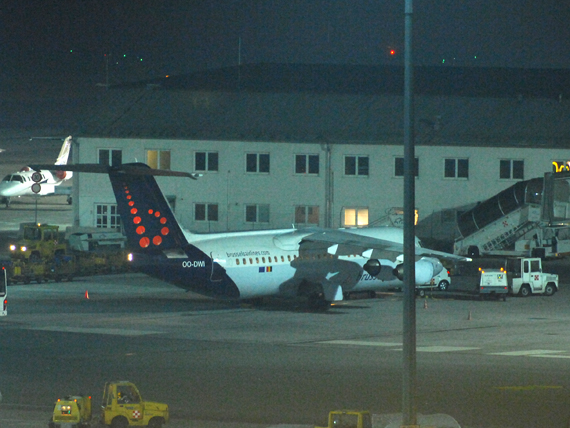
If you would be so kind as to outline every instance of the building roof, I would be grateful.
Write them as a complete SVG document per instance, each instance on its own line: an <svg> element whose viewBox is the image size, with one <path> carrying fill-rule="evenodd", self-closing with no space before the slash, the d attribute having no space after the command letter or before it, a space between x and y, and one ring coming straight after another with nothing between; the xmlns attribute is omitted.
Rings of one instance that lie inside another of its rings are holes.
<svg viewBox="0 0 570 428"><path fill-rule="evenodd" d="M334 65L255 64L117 85L103 92L87 117L82 120L79 135L103 137L294 142L388 144L403 144L403 68ZM416 67L415 72L415 116L417 145L464 145L570 147L570 70L546 70L432 67Z"/></svg>

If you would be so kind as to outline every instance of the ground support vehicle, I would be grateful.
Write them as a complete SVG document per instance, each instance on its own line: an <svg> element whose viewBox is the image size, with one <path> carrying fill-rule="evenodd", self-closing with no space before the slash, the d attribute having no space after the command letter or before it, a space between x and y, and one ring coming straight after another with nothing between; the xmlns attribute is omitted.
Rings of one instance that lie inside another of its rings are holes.
<svg viewBox="0 0 570 428"><path fill-rule="evenodd" d="M460 236L454 243L454 254L476 257L485 255L531 257L559 257L570 254L570 231L569 222L570 204L568 196L570 189L566 174L546 173L544 177L518 182L494 196L461 213L457 218L457 226Z"/></svg>
<svg viewBox="0 0 570 428"><path fill-rule="evenodd" d="M112 428L125 428L131 426L147 426L151 428L160 428L164 424L169 422L169 409L167 404L147 401L143 400L137 388L132 382L125 381L106 382L103 396L100 423L110 426Z"/></svg>
<svg viewBox="0 0 570 428"><path fill-rule="evenodd" d="M91 426L92 415L91 396L67 396L56 401L54 408L52 418L48 424L48 428L87 428Z"/></svg>
<svg viewBox="0 0 570 428"><path fill-rule="evenodd" d="M36 262L31 262L23 260L16 260L6 264L8 276L8 283L11 284L21 283L28 284L32 281L39 283L49 278L49 267L44 263L40 261Z"/></svg>
<svg viewBox="0 0 570 428"><path fill-rule="evenodd" d="M532 294L542 294L548 296L552 296L558 290L559 284L559 280L558 275L542 272L542 260L539 258L507 258L505 268L507 275L509 290L511 294L526 297Z"/></svg>
<svg viewBox="0 0 570 428"><path fill-rule="evenodd" d="M38 262L41 260L51 259L60 254L65 254L66 250L66 244L59 236L59 226L53 225L30 223L20 223L19 239L10 246L12 259L33 262Z"/></svg>
<svg viewBox="0 0 570 428"><path fill-rule="evenodd" d="M478 290L480 299L493 297L500 298L504 301L506 301L506 297L509 291L506 272L502 269L480 269L481 275Z"/></svg>
<svg viewBox="0 0 570 428"><path fill-rule="evenodd" d="M415 291L417 296L424 297L427 291L432 291L436 290L443 291L448 291L451 281L450 275L450 271L444 268L440 272L431 279L428 283L420 285L416 285Z"/></svg>
<svg viewBox="0 0 570 428"><path fill-rule="evenodd" d="M328 427L314 427L317 428L372 428L371 415L369 411L353 410L336 410L330 412L328 416Z"/></svg>
<svg viewBox="0 0 570 428"><path fill-rule="evenodd" d="M27 223L21 223L18 241L10 245L11 254L9 263L5 263L9 284L23 283L27 284L33 281L39 283L50 280L60 281L64 279L71 280L77 276L83 276L124 272L129 269L126 251L118 232L78 233L71 234L69 238L74 238L75 245L69 245L60 235L58 225Z"/></svg>

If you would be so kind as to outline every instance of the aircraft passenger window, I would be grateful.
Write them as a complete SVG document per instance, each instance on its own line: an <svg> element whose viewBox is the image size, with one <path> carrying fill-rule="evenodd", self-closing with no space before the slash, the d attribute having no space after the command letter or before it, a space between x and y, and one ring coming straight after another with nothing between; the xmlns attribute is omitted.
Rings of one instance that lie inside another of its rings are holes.
<svg viewBox="0 0 570 428"><path fill-rule="evenodd" d="M262 257L262 263L265 264L265 257Z"/></svg>
<svg viewBox="0 0 570 428"><path fill-rule="evenodd" d="M249 260L250 265L251 264L253 264L253 261L251 257Z"/></svg>
<svg viewBox="0 0 570 428"><path fill-rule="evenodd" d="M242 262L243 260L243 265L246 265L246 258L243 258Z"/></svg>
<svg viewBox="0 0 570 428"><path fill-rule="evenodd" d="M256 264L259 264L259 258L254 259L256 260Z"/></svg>
<svg viewBox="0 0 570 428"><path fill-rule="evenodd" d="M236 265L239 265L240 263L239 259L236 259Z"/></svg>
<svg viewBox="0 0 570 428"><path fill-rule="evenodd" d="M282 262L286 261L284 259L284 257L282 254L281 258L281 262Z"/></svg>

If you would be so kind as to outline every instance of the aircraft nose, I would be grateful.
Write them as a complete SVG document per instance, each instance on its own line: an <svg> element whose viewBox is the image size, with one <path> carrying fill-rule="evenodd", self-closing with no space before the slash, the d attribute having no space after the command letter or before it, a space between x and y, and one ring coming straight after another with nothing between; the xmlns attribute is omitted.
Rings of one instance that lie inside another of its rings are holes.
<svg viewBox="0 0 570 428"><path fill-rule="evenodd" d="M17 196L19 192L18 185L13 183L1 182L0 185L0 196L3 197L10 197Z"/></svg>

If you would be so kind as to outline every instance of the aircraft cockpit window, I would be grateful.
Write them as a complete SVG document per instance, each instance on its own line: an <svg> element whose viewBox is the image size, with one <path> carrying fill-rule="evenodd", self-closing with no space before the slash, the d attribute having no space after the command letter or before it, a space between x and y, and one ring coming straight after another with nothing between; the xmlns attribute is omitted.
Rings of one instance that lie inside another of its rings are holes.
<svg viewBox="0 0 570 428"><path fill-rule="evenodd" d="M22 176L20 175L12 175L12 177L11 181L14 181L23 183L24 181Z"/></svg>
<svg viewBox="0 0 570 428"><path fill-rule="evenodd" d="M8 182L11 181L11 175L8 175L4 177L2 181L4 182Z"/></svg>

